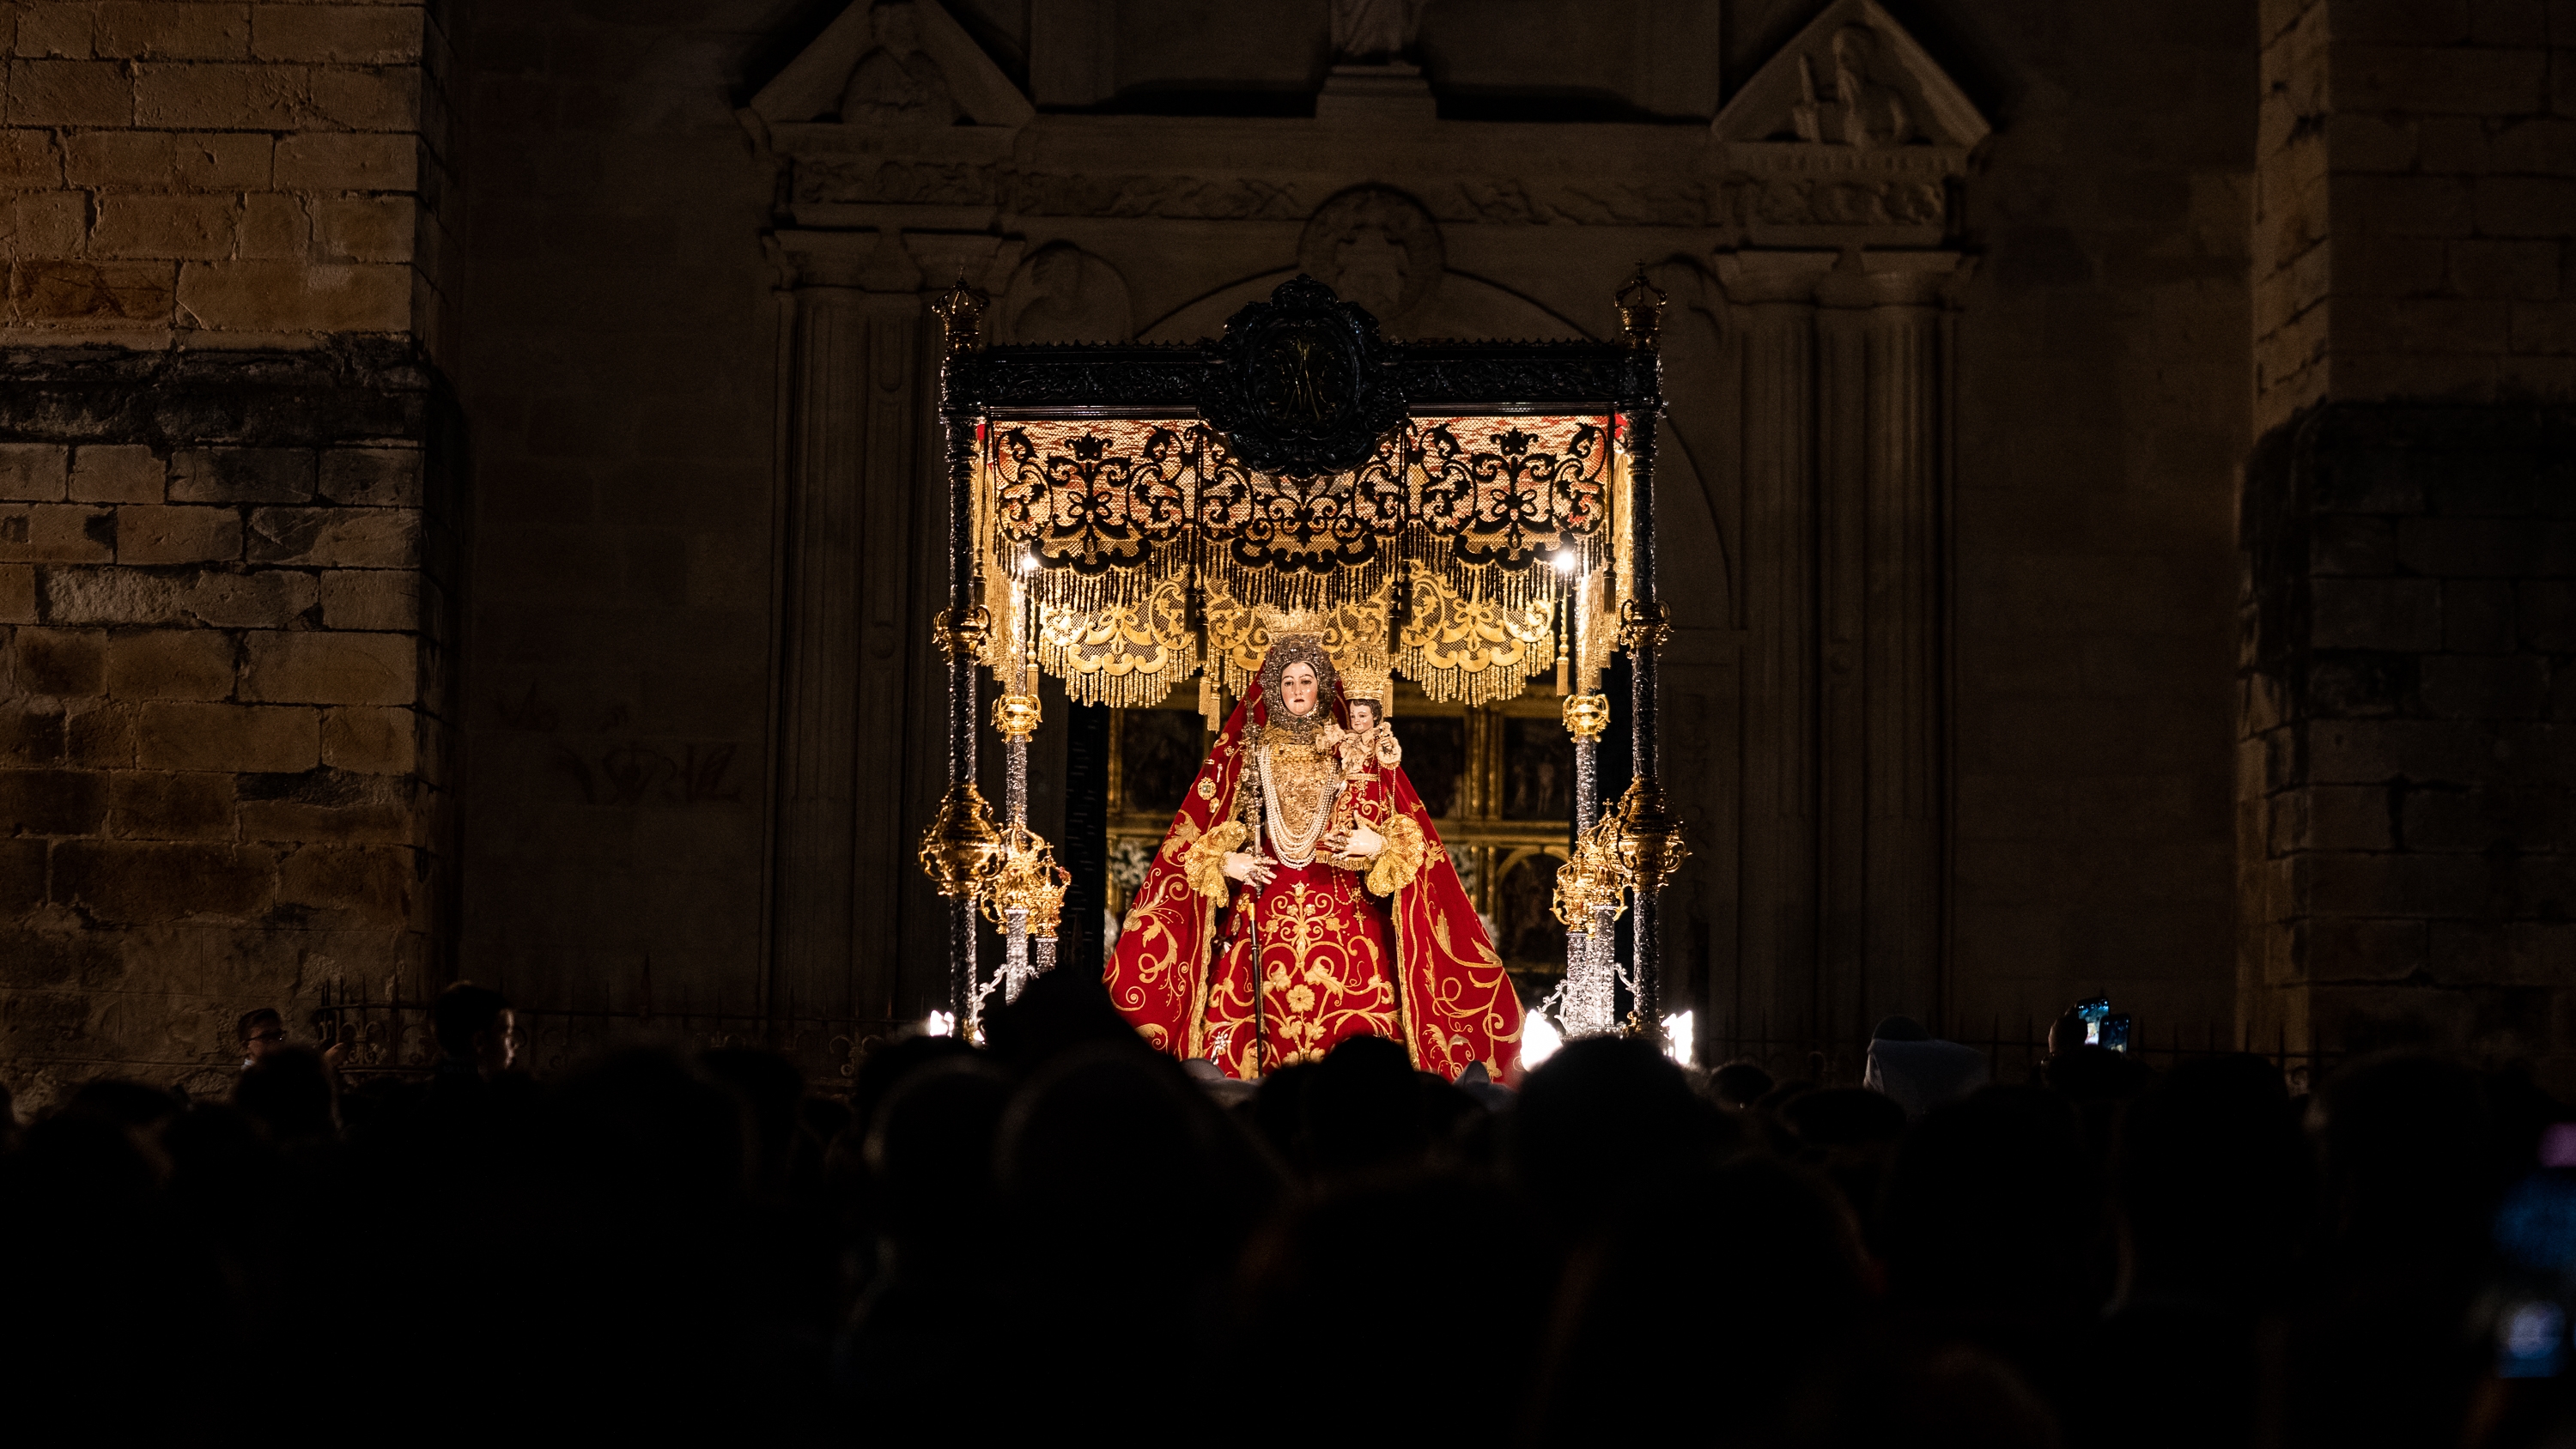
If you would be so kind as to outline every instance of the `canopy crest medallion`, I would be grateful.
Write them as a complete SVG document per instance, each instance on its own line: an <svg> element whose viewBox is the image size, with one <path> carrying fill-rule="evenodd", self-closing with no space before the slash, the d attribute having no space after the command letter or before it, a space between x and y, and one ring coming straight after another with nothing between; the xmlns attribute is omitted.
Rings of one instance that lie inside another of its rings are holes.
<svg viewBox="0 0 2576 1449"><path fill-rule="evenodd" d="M1268 300L1252 302L1232 316L1216 349L1220 362L1201 403L1201 415L1228 438L1233 452L1249 467L1264 472L1298 474L1338 473L1359 467L1376 453L1380 439L1403 420L1407 406L1372 315L1302 273L1276 289Z"/></svg>

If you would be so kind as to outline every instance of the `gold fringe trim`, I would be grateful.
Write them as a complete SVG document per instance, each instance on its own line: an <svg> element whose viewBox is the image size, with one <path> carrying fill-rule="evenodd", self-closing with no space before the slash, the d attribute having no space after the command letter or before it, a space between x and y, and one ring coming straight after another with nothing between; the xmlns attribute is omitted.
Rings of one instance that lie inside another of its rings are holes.
<svg viewBox="0 0 2576 1449"><path fill-rule="evenodd" d="M1592 425L1608 452L1590 515L1529 533L1515 564L1461 561L1455 543L1414 521L1384 538L1368 563L1327 569L1287 568L1184 526L1153 543L1139 538L1084 556L1099 572L1076 572L1073 556L1042 540L1050 510L1068 507L1034 484L1024 455L1013 473L1000 456L1004 432L1049 457L1102 445L1134 450L1137 436L1159 429L1167 445L1148 461L1184 517L1196 518L1202 484L1219 467L1241 471L1218 436L1196 424L1082 420L997 424L977 461L971 527L983 574L982 600L995 622L980 659L1007 689L1024 690L1030 663L1062 679L1075 702L1126 707L1158 705L1176 686L1200 674L1231 697L1246 693L1270 644L1254 612L1265 607L1327 615L1326 648L1338 662L1411 677L1434 700L1480 705L1518 696L1533 676L1554 667L1560 620L1575 630L1568 649L1589 693L1616 649L1618 608L1630 591L1629 513L1632 501L1624 419L1463 418L1414 420L1417 435L1436 425L1470 440L1507 429L1539 429L1554 436ZM1406 506L1418 514L1428 474L1418 461L1406 465ZM1490 548L1501 535L1479 524L1469 537ZM1576 578L1589 576L1578 620ZM1046 566L1023 571L1023 558L1034 552ZM1551 566L1559 557L1577 566L1567 573Z"/></svg>

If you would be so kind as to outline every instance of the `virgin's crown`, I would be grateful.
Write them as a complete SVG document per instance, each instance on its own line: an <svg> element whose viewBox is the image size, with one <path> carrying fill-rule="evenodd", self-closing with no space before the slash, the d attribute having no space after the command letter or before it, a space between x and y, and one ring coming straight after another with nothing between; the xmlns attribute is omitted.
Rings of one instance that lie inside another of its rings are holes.
<svg viewBox="0 0 2576 1449"><path fill-rule="evenodd" d="M1266 635L1269 644L1275 646L1292 638L1301 638L1321 643L1332 624L1331 615L1306 609L1283 609L1265 604L1254 611L1255 619Z"/></svg>

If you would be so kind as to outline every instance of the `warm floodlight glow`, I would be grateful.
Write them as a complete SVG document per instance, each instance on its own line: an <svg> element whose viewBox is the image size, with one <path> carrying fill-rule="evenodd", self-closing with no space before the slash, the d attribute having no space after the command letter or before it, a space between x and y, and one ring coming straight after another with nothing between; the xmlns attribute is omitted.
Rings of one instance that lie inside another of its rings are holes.
<svg viewBox="0 0 2576 1449"><path fill-rule="evenodd" d="M1520 1064L1524 1070L1534 1069L1555 1053L1562 1044L1562 1038L1555 1025L1541 1012L1532 1009L1524 1018Z"/></svg>
<svg viewBox="0 0 2576 1449"><path fill-rule="evenodd" d="M1018 561L1019 570L1024 574L1035 572L1039 566L1036 556L1031 552L1023 552Z"/></svg>
<svg viewBox="0 0 2576 1449"><path fill-rule="evenodd" d="M1559 549L1552 559L1553 566L1558 573L1570 575L1576 572L1581 562L1579 552L1569 549Z"/></svg>
<svg viewBox="0 0 2576 1449"><path fill-rule="evenodd" d="M924 1021L923 1031L926 1036L943 1037L956 1035L956 1019L954 1014L945 1011L933 1010Z"/></svg>

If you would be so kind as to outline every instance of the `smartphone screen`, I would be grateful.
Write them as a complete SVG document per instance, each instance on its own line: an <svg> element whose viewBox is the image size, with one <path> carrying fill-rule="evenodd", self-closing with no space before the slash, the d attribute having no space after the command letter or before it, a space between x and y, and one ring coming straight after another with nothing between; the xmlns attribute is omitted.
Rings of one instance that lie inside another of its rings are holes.
<svg viewBox="0 0 2576 1449"><path fill-rule="evenodd" d="M2566 1365L2569 1337L2566 1313L2556 1302L2534 1299L2512 1303L2498 1316L2496 1375L2503 1378L2547 1378L2561 1375Z"/></svg>
<svg viewBox="0 0 2576 1449"><path fill-rule="evenodd" d="M2102 1045L2103 1028L2109 1017L2109 1002L2107 996L2098 996L2077 1002L2075 1009L2077 1015L2085 1024L2085 1042L2089 1045Z"/></svg>
<svg viewBox="0 0 2576 1449"><path fill-rule="evenodd" d="M2131 1017L2125 1013L2111 1014L2093 1030L2098 1045L2116 1051L2125 1052L2129 1049L2131 1037Z"/></svg>

